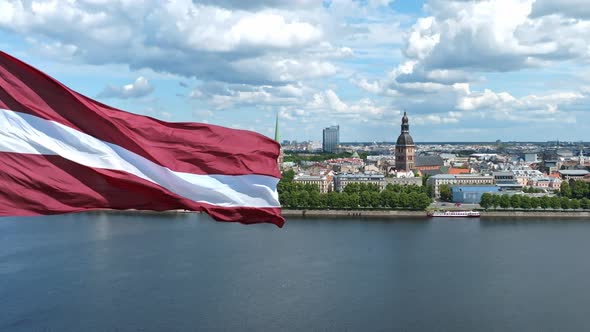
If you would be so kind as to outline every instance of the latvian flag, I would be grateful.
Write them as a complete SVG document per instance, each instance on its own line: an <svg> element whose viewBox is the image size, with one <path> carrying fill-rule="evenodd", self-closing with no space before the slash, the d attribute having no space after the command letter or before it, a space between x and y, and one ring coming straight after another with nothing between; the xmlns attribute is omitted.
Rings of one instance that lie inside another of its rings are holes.
<svg viewBox="0 0 590 332"><path fill-rule="evenodd" d="M206 212L217 220L247 223L270 222L282 227L283 222L276 188L280 175L277 165L279 146L277 142L257 133L198 123L168 123L153 118L128 113L108 106L77 93L40 71L0 51L0 216L44 215L98 209L172 210L181 209Z"/></svg>

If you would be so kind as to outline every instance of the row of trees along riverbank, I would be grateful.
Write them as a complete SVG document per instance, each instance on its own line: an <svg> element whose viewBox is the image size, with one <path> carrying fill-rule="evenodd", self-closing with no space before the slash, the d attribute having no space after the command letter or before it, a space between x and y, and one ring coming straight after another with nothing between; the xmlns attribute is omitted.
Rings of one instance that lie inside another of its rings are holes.
<svg viewBox="0 0 590 332"><path fill-rule="evenodd" d="M581 199L586 198L590 199L590 183L585 182L580 180L570 181L565 181L561 184L560 191L560 196L572 199Z"/></svg>
<svg viewBox="0 0 590 332"><path fill-rule="evenodd" d="M536 197L532 197L521 195L501 195L485 193L481 198L480 206L485 209L494 209L498 208L507 209L511 208L516 209L522 209L526 210L542 208L543 209L590 209L590 199L585 197L581 199L572 199L565 197L561 197L555 196L551 197L547 196Z"/></svg>
<svg viewBox="0 0 590 332"><path fill-rule="evenodd" d="M414 186L388 185L382 192L378 186L373 184L360 184L354 183L348 184L342 192L338 192L320 193L319 188L314 185L297 183L293 182L293 173L285 172L281 180L278 185L279 199L283 208L301 208L320 209L324 208L337 209L355 209L359 208L376 209L398 209L425 210L430 204L432 200L427 194L428 190L424 187Z"/></svg>

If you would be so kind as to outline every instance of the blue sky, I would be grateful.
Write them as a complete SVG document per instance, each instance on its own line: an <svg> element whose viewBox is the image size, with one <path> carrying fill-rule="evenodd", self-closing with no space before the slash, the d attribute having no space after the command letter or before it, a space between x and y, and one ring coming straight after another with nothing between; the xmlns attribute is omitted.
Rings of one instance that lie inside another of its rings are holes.
<svg viewBox="0 0 590 332"><path fill-rule="evenodd" d="M275 112L280 114L282 138L292 140L320 140L322 128L339 123L342 141L393 141L399 133L400 112L409 112L411 131L416 141L575 140L590 140L590 46L590 11L585 0L481 0L477 1L409 0L320 1L314 0L178 0L174 1L138 0L87 0L71 1L49 0L5 0L0 3L0 48L48 73L77 91L121 109L170 121L195 121L251 130L273 136Z"/></svg>

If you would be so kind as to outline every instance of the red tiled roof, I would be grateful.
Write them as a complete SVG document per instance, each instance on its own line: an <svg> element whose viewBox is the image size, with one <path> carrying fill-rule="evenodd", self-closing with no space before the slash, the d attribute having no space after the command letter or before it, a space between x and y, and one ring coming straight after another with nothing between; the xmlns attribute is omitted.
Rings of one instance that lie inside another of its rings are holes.
<svg viewBox="0 0 590 332"><path fill-rule="evenodd" d="M456 168L450 167L448 171L448 174L469 174L470 172L470 170L465 168Z"/></svg>

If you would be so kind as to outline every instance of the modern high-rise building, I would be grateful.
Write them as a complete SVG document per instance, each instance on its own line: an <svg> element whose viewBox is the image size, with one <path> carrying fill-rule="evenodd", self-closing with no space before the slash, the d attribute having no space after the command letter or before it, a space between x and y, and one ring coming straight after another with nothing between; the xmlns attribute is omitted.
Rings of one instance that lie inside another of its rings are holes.
<svg viewBox="0 0 590 332"><path fill-rule="evenodd" d="M323 143L322 148L324 152L329 152L331 153L336 151L339 144L340 143L339 138L339 126L333 126L323 129Z"/></svg>
<svg viewBox="0 0 590 332"><path fill-rule="evenodd" d="M405 111L402 119L401 132L398 138L396 144L395 154L396 158L396 172L410 172L414 168L415 158L415 145L413 140L409 132L409 120Z"/></svg>

